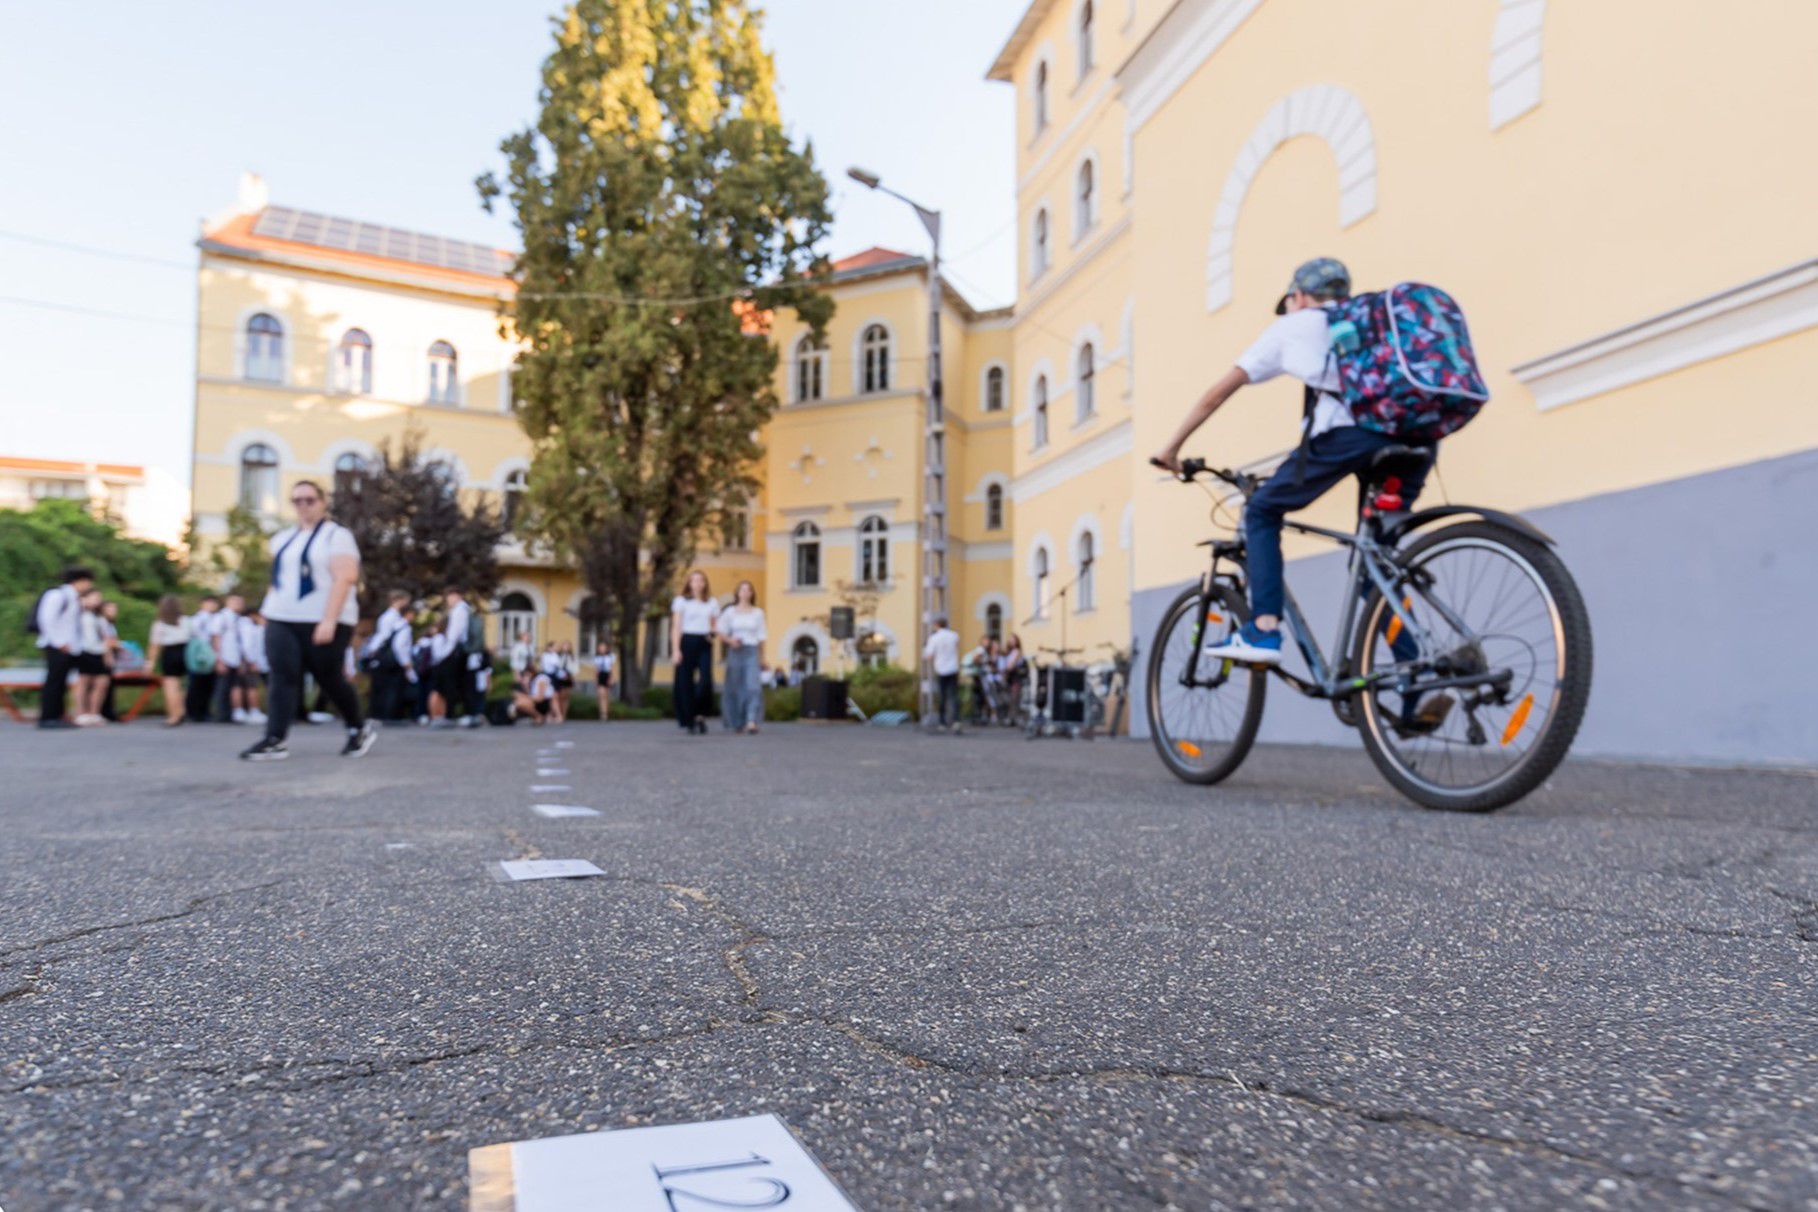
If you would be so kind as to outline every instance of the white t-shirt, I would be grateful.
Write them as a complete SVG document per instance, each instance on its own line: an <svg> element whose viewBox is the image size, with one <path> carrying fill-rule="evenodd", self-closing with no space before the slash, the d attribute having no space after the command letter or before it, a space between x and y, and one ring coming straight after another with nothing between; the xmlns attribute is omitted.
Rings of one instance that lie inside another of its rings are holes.
<svg viewBox="0 0 1818 1212"><path fill-rule="evenodd" d="M925 647L924 656L930 660L934 672L941 676L958 674L960 667L960 638L957 632L950 628L944 627L935 631L930 635Z"/></svg>
<svg viewBox="0 0 1818 1212"><path fill-rule="evenodd" d="M592 659L598 678L603 681L609 679L615 667L616 657L610 652L602 654L596 654Z"/></svg>
<svg viewBox="0 0 1818 1212"><path fill-rule="evenodd" d="M1236 361L1252 383L1261 383L1285 373L1320 391L1307 436L1311 438L1334 428L1355 425L1355 420L1341 398L1329 393L1341 390L1335 362L1331 361L1326 315L1320 308L1307 308L1278 317Z"/></svg>
<svg viewBox="0 0 1818 1212"><path fill-rule="evenodd" d="M240 625L243 616L225 608L215 616L215 635L219 642L217 648L220 660L230 668L238 668L245 662L241 647L241 635Z"/></svg>
<svg viewBox="0 0 1818 1212"><path fill-rule="evenodd" d="M765 615L760 607L743 608L734 606L726 608L719 614L718 625L719 632L728 639L736 639L744 646L749 647L762 643L767 637Z"/></svg>
<svg viewBox="0 0 1818 1212"><path fill-rule="evenodd" d="M680 612L683 634L704 636L711 635L720 612L719 604L713 599L702 600L678 595L672 602L672 614Z"/></svg>
<svg viewBox="0 0 1818 1212"><path fill-rule="evenodd" d="M149 640L152 646L162 649L186 646L191 636L191 628L189 619L180 618L176 624L167 624L155 619L150 630Z"/></svg>
<svg viewBox="0 0 1818 1212"><path fill-rule="evenodd" d="M549 675L545 673L540 673L532 679L530 687L530 695L534 701L548 701L554 697L555 691L553 683Z"/></svg>
<svg viewBox="0 0 1818 1212"><path fill-rule="evenodd" d="M242 615L237 621L237 630L242 664L263 669L265 656L264 627L249 615Z"/></svg>
<svg viewBox="0 0 1818 1212"><path fill-rule="evenodd" d="M105 621L94 611L83 610L79 620L80 649L82 653L90 655L100 655L106 652L106 630Z"/></svg>
<svg viewBox="0 0 1818 1212"><path fill-rule="evenodd" d="M313 543L307 530L299 535L297 527L288 527L272 537L270 547L274 554L273 583L258 611L269 620L288 622L314 623L322 620L332 582L331 561L337 556L351 556L357 563L360 557L357 544L351 531L327 519L318 524ZM357 593L350 587L336 622L350 626L358 620ZM312 573L312 590L306 597L302 592L300 565L306 544Z"/></svg>

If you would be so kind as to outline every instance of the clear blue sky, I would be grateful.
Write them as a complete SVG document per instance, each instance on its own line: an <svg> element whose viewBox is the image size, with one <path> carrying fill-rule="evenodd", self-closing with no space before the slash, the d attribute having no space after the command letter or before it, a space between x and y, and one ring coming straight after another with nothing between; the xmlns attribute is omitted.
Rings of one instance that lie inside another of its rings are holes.
<svg viewBox="0 0 1818 1212"><path fill-rule="evenodd" d="M147 463L187 478L192 400L195 237L200 219L231 204L243 168L265 174L275 202L511 246L508 219L479 211L472 178L496 164L499 138L530 121L556 0L323 0L303 5L248 4L243 0L92 0L86 3L0 5L0 232L99 248L161 263L96 256L0 236L0 453ZM1014 285L1012 91L982 78L1026 0L771 0L766 37L776 57L786 123L810 140L833 186L837 221L828 250L836 256L877 243L920 252L926 240L908 209L847 182L843 168L856 161L947 216L944 243L960 286L980 305L1010 302Z"/></svg>

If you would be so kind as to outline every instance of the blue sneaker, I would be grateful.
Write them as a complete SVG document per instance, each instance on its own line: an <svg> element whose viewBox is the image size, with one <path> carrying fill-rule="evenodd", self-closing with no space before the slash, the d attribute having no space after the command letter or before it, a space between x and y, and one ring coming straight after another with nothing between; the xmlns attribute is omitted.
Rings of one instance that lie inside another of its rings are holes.
<svg viewBox="0 0 1818 1212"><path fill-rule="evenodd" d="M1282 639L1279 629L1265 632L1258 629L1250 622L1245 622L1239 630L1220 641L1207 644L1202 650L1202 657L1215 660L1228 660L1244 664L1279 665L1282 659Z"/></svg>

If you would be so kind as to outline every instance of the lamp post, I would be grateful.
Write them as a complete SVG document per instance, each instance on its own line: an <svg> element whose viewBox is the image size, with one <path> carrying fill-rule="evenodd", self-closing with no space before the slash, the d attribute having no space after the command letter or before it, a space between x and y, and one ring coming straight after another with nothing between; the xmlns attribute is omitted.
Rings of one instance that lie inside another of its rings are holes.
<svg viewBox="0 0 1818 1212"><path fill-rule="evenodd" d="M920 718L926 724L935 702L933 681L921 655L937 618L948 616L947 529L944 451L944 414L941 348L942 283L940 273L941 214L881 184L878 174L850 166L847 176L864 186L903 201L915 211L931 239L932 250L928 268L928 334L926 414L924 430L924 485L921 515L921 604L917 649Z"/></svg>

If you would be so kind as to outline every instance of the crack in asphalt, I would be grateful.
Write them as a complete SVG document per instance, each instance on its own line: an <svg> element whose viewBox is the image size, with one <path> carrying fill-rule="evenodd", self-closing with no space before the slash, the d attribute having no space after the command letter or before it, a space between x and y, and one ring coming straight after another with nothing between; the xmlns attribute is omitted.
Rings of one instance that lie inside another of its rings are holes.
<svg viewBox="0 0 1818 1212"><path fill-rule="evenodd" d="M0 950L0 960L99 934L121 930L141 928L186 918L217 901L251 892L263 891L293 881L289 877L260 884L235 888L191 898L181 910L127 921L85 927L56 936Z"/></svg>

